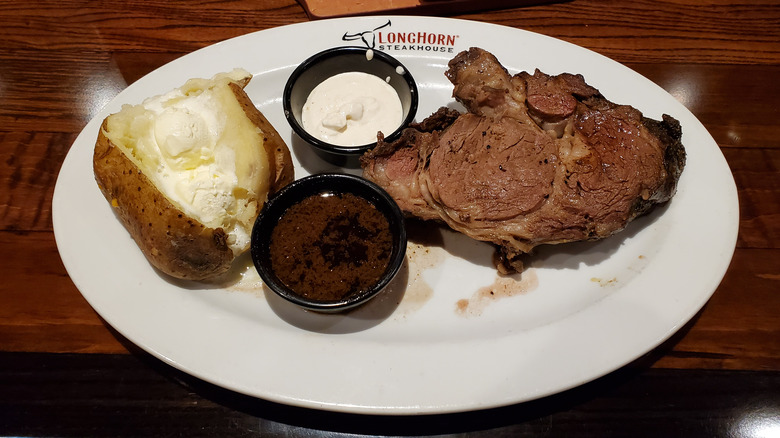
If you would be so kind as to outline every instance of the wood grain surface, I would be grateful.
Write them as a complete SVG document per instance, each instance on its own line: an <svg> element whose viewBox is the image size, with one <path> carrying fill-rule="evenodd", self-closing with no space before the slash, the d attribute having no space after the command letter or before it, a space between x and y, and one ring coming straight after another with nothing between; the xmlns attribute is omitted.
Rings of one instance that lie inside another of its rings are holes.
<svg viewBox="0 0 780 438"><path fill-rule="evenodd" d="M100 385L135 384L175 401L170 405L141 396L143 389L121 393L118 408L138 407L131 418L144 419L144 410L158 412L158 426L168 418L200 424L197 415L231 416L242 432L254 431L279 436L319 430L366 432L371 428L335 428L327 415L318 422L299 421L295 410L256 405L200 384L180 383L188 378L164 370L106 325L82 297L64 269L53 237L51 203L59 168L77 134L100 109L129 84L166 63L192 51L246 33L310 20L295 0L170 2L161 0L132 0L121 2L68 0L17 2L0 0L0 287L0 430L0 434L67 436L120 436L119 429L75 427L49 411L63 409L77 416L110 411L110 397L101 394ZM723 409L741 409L753 403L774 413L774 431L780 430L780 403L766 394L780 395L780 134L780 8L775 0L636 0L576 0L543 5L475 12L454 17L515 27L555 37L595 51L629 66L667 90L699 118L720 146L736 180L740 204L740 232L731 266L709 302L693 321L631 371L623 371L606 385L589 385L587 395L559 396L551 406L512 407L456 428L416 425L429 434L492 430L505 437L554 431L575 433L591 424L621 424L612 431L631 431L631 414L620 406L637 406L637 421L651 422L653 407L638 400L649 394L664 403L679 402L699 423L688 436L727 436L738 416L722 416ZM64 387L84 381L86 394L99 399L101 408L90 407L94 400L58 393ZM23 370L48 367L71 367L49 379ZM129 435L189 435L181 430L154 428ZM737 393L731 404L726 393L713 395L709 385L727 385ZM209 436L230 435L230 422L220 421ZM667 425L657 430L674 431L674 417L659 416ZM264 422L261 412L274 412L277 417ZM46 419L39 429L31 425L40 417ZM704 403L710 396L725 404ZM397 429L397 433L412 434L414 429ZM601 428L599 436L609 436L609 428ZM38 405L33 390L43 397ZM11 397L25 401L15 406ZM277 422L286 428L271 430Z"/></svg>
<svg viewBox="0 0 780 438"><path fill-rule="evenodd" d="M4 389L0 396L0 411L7 415L4 430L13 431L19 436L109 436L113 438L146 436L283 437L442 436L490 438L528 437L564 437L601 438L610 436L629 437L762 437L761 420L773 413L764 407L775 404L780 374L766 371L672 370L655 369L644 371L629 367L569 391L532 402L493 409L457 414L396 417L331 413L284 406L236 394L193 378L161 363L129 355L65 355L0 353L0 383ZM43 398L29 391L30 383L54 388L58 396ZM751 406L747 414L739 406ZM52 423L57 425L56 434L52 433Z"/></svg>

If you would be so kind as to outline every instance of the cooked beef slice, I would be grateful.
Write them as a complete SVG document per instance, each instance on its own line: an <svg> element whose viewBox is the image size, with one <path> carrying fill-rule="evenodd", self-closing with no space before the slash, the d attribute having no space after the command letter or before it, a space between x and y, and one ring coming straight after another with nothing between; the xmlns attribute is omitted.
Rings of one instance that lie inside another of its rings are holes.
<svg viewBox="0 0 780 438"><path fill-rule="evenodd" d="M552 77L539 71L510 75L492 54L476 47L459 54L450 61L446 76L454 84L453 97L467 109L466 113L443 107L421 122L410 125L396 141L386 143L380 134L378 146L361 157L363 176L385 188L408 215L427 220L441 221L465 235L497 245L501 256L500 271L510 272L522 269L522 255L541 245L606 238L623 229L630 221L673 196L686 158L679 121L665 114L661 121L646 118L635 108L610 102L579 75L565 73Z"/></svg>

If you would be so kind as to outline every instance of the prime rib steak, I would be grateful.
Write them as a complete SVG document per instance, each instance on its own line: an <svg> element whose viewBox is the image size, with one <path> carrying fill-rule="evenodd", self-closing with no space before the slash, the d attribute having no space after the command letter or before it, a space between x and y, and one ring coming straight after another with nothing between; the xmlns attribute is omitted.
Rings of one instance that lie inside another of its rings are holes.
<svg viewBox="0 0 780 438"><path fill-rule="evenodd" d="M646 117L635 108L610 102L579 75L565 73L552 77L541 72L510 74L490 52L473 47L450 60L446 76L454 84L453 97L467 108L466 114L444 106L424 120L407 128L399 139L386 143L380 133L377 146L360 158L364 177L377 183L389 192L406 214L425 220L443 221L453 229L473 238L495 244L500 256L499 271L506 273L522 270L522 256L538 245L606 238L623 229L630 221L673 196L686 159L679 121L665 114L660 122Z"/></svg>

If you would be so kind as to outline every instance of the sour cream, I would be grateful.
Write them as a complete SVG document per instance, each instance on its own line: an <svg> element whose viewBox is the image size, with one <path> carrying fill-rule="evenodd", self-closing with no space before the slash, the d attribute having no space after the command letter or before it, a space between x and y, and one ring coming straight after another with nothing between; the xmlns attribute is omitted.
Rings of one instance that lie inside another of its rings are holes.
<svg viewBox="0 0 780 438"><path fill-rule="evenodd" d="M396 91L385 80L370 74L359 72L347 72L330 77L313 89L302 109L302 121L304 129L313 136L323 141L342 146L358 146L376 142L377 131L389 135L401 125L403 114L402 105Z"/></svg>

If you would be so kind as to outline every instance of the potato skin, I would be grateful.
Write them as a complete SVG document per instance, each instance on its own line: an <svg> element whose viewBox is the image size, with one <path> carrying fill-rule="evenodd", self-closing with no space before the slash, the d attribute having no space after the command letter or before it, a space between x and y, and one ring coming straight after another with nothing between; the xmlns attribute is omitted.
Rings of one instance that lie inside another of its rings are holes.
<svg viewBox="0 0 780 438"><path fill-rule="evenodd" d="M270 174L272 178L269 195L274 193L294 180L294 170L291 155L289 149L273 126L259 110L255 106L243 90L243 85L235 83L229 83L230 87L248 118L264 133L264 144L271 168Z"/></svg>
<svg viewBox="0 0 780 438"><path fill-rule="evenodd" d="M227 237L222 229L212 229L189 217L172 204L151 182L126 155L105 136L106 122L103 122L94 151L93 162L95 177L103 194L113 207L116 214L151 264L160 270L176 278L192 280L201 280L221 274L228 270L234 257L226 242Z"/></svg>
<svg viewBox="0 0 780 438"><path fill-rule="evenodd" d="M168 200L124 153L105 136L108 122L104 121L97 138L93 156L93 169L96 181L105 198L112 206L117 216L151 264L161 271L176 278L190 280L205 280L215 277L228 271L235 257L227 242L227 236L222 228L210 228L181 211ZM291 156L288 148L274 128L253 104L240 85L231 82L230 86L250 120L263 131L265 139L264 144L271 167L270 195L293 180L294 176Z"/></svg>

